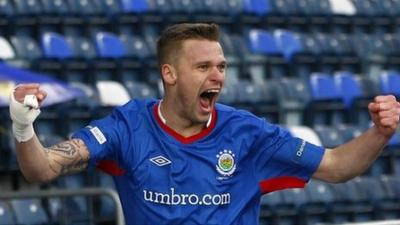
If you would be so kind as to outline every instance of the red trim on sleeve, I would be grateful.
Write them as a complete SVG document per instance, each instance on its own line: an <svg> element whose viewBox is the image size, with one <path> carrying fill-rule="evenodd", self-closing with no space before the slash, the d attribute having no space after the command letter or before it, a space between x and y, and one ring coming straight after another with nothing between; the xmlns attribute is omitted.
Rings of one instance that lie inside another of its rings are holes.
<svg viewBox="0 0 400 225"><path fill-rule="evenodd" d="M210 133L214 128L216 124L217 118L217 114L215 108L213 110L212 115L211 122L209 126L193 136L185 137L181 135L172 129L162 122L162 121L158 114L158 103L154 105L153 113L156 120L160 127L167 133L175 138L175 139L184 144L189 144L194 142L204 137Z"/></svg>
<svg viewBox="0 0 400 225"><path fill-rule="evenodd" d="M102 160L98 162L96 166L97 168L106 173L113 176L120 176L124 174L125 174L125 170L124 170L118 166L118 165L115 161L109 160Z"/></svg>
<svg viewBox="0 0 400 225"><path fill-rule="evenodd" d="M285 189L290 188L304 188L306 182L302 179L295 177L286 176L284 177L280 177L268 179L261 181L259 184L261 191L262 194L265 194L271 192Z"/></svg>

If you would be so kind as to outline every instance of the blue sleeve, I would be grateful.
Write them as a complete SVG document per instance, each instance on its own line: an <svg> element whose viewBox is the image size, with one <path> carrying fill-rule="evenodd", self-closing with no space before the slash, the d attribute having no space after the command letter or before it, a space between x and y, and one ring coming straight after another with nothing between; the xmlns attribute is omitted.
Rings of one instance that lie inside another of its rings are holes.
<svg viewBox="0 0 400 225"><path fill-rule="evenodd" d="M89 166L95 166L101 160L110 160L120 162L122 141L124 139L123 135L127 133L126 124L120 112L116 108L113 113L106 117L102 119L92 121L88 126L79 130L73 134L72 138L77 138L83 140L89 150L90 156Z"/></svg>
<svg viewBox="0 0 400 225"><path fill-rule="evenodd" d="M316 146L301 139L291 136L289 132L281 127L263 122L262 134L260 136L256 144L256 156L254 159L255 171L258 181L276 178L289 177L297 178L306 182L310 179L318 167L325 151L323 147Z"/></svg>

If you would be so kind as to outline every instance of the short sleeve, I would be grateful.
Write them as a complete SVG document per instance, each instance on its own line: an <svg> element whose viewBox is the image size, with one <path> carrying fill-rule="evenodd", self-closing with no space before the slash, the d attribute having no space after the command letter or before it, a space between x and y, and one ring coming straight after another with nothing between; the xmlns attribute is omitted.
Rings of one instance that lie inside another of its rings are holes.
<svg viewBox="0 0 400 225"><path fill-rule="evenodd" d="M118 162L121 154L120 151L122 144L123 137L122 136L126 132L126 127L121 115L118 110L114 110L112 114L102 119L92 121L88 126L79 130L71 136L73 138L77 138L83 140L87 147L90 153L90 157L89 166L95 166L101 160L110 160Z"/></svg>
<svg viewBox="0 0 400 225"><path fill-rule="evenodd" d="M264 122L259 139L254 147L256 152L254 160L255 170L256 176L259 182L266 181L272 181L276 183L282 182L286 188L293 187L300 187L309 180L318 167L322 159L325 149L322 147L314 145L303 140L292 136L287 130L281 127Z"/></svg>

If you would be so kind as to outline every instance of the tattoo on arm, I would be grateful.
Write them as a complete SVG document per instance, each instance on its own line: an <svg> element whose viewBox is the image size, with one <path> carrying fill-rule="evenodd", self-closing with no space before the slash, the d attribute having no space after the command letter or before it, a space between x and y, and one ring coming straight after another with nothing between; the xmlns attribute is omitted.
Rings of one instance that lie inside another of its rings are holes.
<svg viewBox="0 0 400 225"><path fill-rule="evenodd" d="M71 139L73 140L66 141L50 147L45 149L46 156L48 157L50 163L50 167L53 172L59 175L69 174L72 173L79 172L83 170L87 167L89 159L89 153L87 148L83 141L79 139Z"/></svg>

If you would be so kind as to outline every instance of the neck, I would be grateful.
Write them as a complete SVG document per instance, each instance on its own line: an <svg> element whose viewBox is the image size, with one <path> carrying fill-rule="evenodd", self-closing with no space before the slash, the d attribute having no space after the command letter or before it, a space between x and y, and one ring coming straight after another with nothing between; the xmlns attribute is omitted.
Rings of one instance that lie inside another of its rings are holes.
<svg viewBox="0 0 400 225"><path fill-rule="evenodd" d="M165 99L160 101L158 108L158 114L162 122L169 127L179 134L185 137L193 136L194 135L200 132L211 123L211 116L207 123L196 123L186 118L178 112L174 111L174 107L167 107L168 103Z"/></svg>

